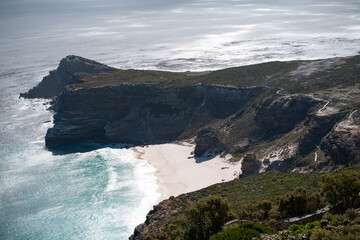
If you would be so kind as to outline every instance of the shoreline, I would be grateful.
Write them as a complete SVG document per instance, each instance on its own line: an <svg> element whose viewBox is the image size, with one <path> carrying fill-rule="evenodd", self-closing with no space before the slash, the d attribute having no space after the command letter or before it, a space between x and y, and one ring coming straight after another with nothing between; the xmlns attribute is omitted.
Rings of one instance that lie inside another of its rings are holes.
<svg viewBox="0 0 360 240"><path fill-rule="evenodd" d="M156 169L155 175L157 179L158 188L157 190L160 195L159 199L154 203L156 204L172 196L177 196L181 194L198 190L214 184L229 181L239 176L241 172L241 162L229 163L230 154L222 158L218 155L213 155L209 154L204 157L198 158L194 158L193 152L195 147L193 144L181 143L165 143L167 144L149 145L141 147L134 147L130 149L135 153L136 158L146 161Z"/></svg>

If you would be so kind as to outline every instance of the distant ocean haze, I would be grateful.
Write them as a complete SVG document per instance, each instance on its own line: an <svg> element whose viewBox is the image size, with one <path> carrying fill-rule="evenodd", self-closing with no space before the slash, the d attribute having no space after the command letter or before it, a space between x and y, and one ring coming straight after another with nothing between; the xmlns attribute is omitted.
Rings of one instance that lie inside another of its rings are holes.
<svg viewBox="0 0 360 240"><path fill-rule="evenodd" d="M21 1L13 3L23 14L7 17L0 23L0 29L3 41L19 42L19 47L33 43L46 55L56 52L53 56L49 56L54 67L64 55L75 54L91 58L121 68L159 69L176 71L193 70L211 70L220 68L274 60L311 59L351 55L356 54L359 50L360 28L359 1L316 1L298 1L289 3L284 1L149 1L145 5L141 0L130 4L129 1L73 1L50 1L46 4L40 0L35 2L32 8L29 3L23 5ZM45 9L49 4L51 10L42 10L32 15L32 9L41 4ZM66 6L70 9L64 10L61 6ZM20 44L23 39L28 44ZM28 40L30 34L34 38Z"/></svg>
<svg viewBox="0 0 360 240"><path fill-rule="evenodd" d="M155 69L175 71L202 71L276 60L315 59L354 55L360 51L360 2L356 0L330 1L283 1L237 1L233 0L215 1L208 0L166 1L64 0L1 0L0 5L0 183L0 239L62 238L69 239L127 239L136 225L142 222L158 196L154 170L148 163L136 159L132 151L107 147L89 152L54 156L44 148L44 137L51 124L52 112L47 110L49 101L19 99L19 94L33 87L51 70L55 69L62 58L68 55L80 55L118 68Z"/></svg>

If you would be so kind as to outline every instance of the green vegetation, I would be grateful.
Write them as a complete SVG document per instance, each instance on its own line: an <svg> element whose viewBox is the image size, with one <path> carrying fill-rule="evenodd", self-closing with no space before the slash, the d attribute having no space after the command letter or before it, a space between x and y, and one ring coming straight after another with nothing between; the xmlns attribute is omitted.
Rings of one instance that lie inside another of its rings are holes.
<svg viewBox="0 0 360 240"><path fill-rule="evenodd" d="M293 190L271 200L253 201L249 203L244 204L241 210L238 215L240 219L243 219L270 224L276 222L277 220L299 216L306 214L311 213L325 206L325 202L318 192L320 190L310 191L312 192L307 191L302 187L298 187Z"/></svg>
<svg viewBox="0 0 360 240"><path fill-rule="evenodd" d="M329 88L337 86L351 86L360 82L360 71L359 67L360 59L360 55L358 55L353 57L345 59L343 63L338 67L333 67L325 71L318 71L310 75L293 82L286 82L286 89L290 92L302 92L307 93ZM308 62L307 60L303 62Z"/></svg>
<svg viewBox="0 0 360 240"><path fill-rule="evenodd" d="M238 213L243 209L243 205L247 203L260 202L264 200L272 200L300 186L304 187L310 192L314 192L319 190L319 183L321 180L321 175L316 173L312 174L298 174L284 173L273 171L269 171L244 178L224 183L216 184L192 193L185 198L181 198L177 201L171 204L175 207L187 205L188 199L189 197L192 202L210 195L215 195L223 197L229 200L230 203L235 212Z"/></svg>
<svg viewBox="0 0 360 240"><path fill-rule="evenodd" d="M360 239L360 214L359 210L349 209L342 214L338 214L334 215L330 213L326 213L323 217L321 221L316 221L308 223L304 225L300 225L296 224L291 225L286 233L288 238L297 239L324 240L340 240L344 239L349 240L356 240Z"/></svg>
<svg viewBox="0 0 360 240"><path fill-rule="evenodd" d="M289 227L288 230L296 234L297 236L300 233L306 233L313 230L318 229L321 227L320 221L313 221L315 222L308 223L305 225L294 224Z"/></svg>
<svg viewBox="0 0 360 240"><path fill-rule="evenodd" d="M71 85L75 88L80 87L88 87L111 86L127 83L161 83L170 86L180 87L191 86L198 84L221 85L229 85L239 87L271 86L274 89L282 88L286 91L293 93L307 93L342 85L343 86L351 86L360 82L360 72L358 65L360 62L360 56L355 56L346 59L336 67L331 68L326 71L322 70L316 71L309 75L295 76L297 80L293 80L292 72L301 66L306 66L306 64L317 64L313 61L299 61L281 62L277 61L245 66L229 68L199 75L161 71L147 70L121 70L99 74L87 75L82 78L83 83ZM101 64L94 61L75 56L69 56L74 59L78 58L86 62L97 64Z"/></svg>
<svg viewBox="0 0 360 240"><path fill-rule="evenodd" d="M323 201L319 193L315 192L309 193L304 187L299 187L294 190L285 194L279 198L279 207L278 209L280 213L282 218L287 218L295 216L299 216L316 211L318 209L324 206Z"/></svg>
<svg viewBox="0 0 360 240"><path fill-rule="evenodd" d="M83 87L87 88L103 86L114 86L126 83L132 84L139 83L161 83L182 82L187 78L185 74L179 73L165 72L161 71L141 70L135 70L132 69L128 70L121 70L97 74L87 75L81 78L82 83L70 85L73 88Z"/></svg>
<svg viewBox="0 0 360 240"><path fill-rule="evenodd" d="M355 170L346 170L342 172L337 174L328 174L324 176L321 185L322 191L328 202L333 206L335 211L341 212L349 208L353 208L360 207L360 172Z"/></svg>
<svg viewBox="0 0 360 240"><path fill-rule="evenodd" d="M328 197L338 194L340 188L344 188L344 184L356 185L360 178L360 164L338 173L320 174L290 174L275 172L267 172L221 184L217 184L192 193L181 195L167 204L168 212L173 212L170 216L158 222L155 229L150 230L151 234L147 234L144 239L210 239L214 240L221 239L251 239L255 238L266 239L267 234L279 237L274 239L322 239L358 239L353 236L360 236L360 211L353 209L358 206L358 201L348 200L347 196L359 196L359 190L341 192L344 198L336 198L339 202L346 201L350 203L344 208L338 209L338 201L331 210L322 217L318 215L318 220L301 224L293 224L286 230L278 232L266 226L277 226L286 219L311 213L329 204L333 199ZM235 218L239 220L224 227L225 223ZM332 235L336 238L327 238ZM329 188L329 184L334 186Z"/></svg>
<svg viewBox="0 0 360 240"><path fill-rule="evenodd" d="M299 61L287 62L282 62L277 61L273 62L270 62L252 65L225 69L212 72L206 75L198 76L193 79L199 82L207 84L230 85L240 87L262 86L270 82L274 79L281 77L286 74L296 69L299 65Z"/></svg>
<svg viewBox="0 0 360 240"><path fill-rule="evenodd" d="M230 220L234 219L235 215L231 212L229 203L226 199L214 196L210 196L205 199L200 199L186 210L184 220L185 224L184 239L205 240L209 239L209 237L221 231L223 224Z"/></svg>
<svg viewBox="0 0 360 240"><path fill-rule="evenodd" d="M236 153L232 154L232 159L231 157L230 162L238 162L246 155L245 151L244 153Z"/></svg>
<svg viewBox="0 0 360 240"><path fill-rule="evenodd" d="M226 228L221 232L211 236L210 240L250 240L257 237L261 234L272 234L277 232L277 231L269 227L260 224L254 223L244 223L237 226L233 226Z"/></svg>

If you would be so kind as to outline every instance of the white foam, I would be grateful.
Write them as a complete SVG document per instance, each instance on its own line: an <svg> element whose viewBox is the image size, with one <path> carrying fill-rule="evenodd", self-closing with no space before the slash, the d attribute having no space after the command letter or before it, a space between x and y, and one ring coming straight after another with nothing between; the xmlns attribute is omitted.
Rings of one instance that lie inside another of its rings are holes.
<svg viewBox="0 0 360 240"><path fill-rule="evenodd" d="M147 161L136 159L133 152L133 156L136 160L136 167L134 172L134 176L137 181L136 188L139 189L142 194L142 199L140 203L136 209L132 212L130 217L128 220L128 226L131 230L135 228L138 224L142 223L145 219L146 214L151 210L156 201L160 197L160 193L157 191L158 187L156 179L155 174L156 169L146 162Z"/></svg>
<svg viewBox="0 0 360 240"><path fill-rule="evenodd" d="M101 156L107 168L107 179L106 186L103 193L94 195L93 198L97 204L103 204L104 198L119 196L119 198L123 198L126 202L122 203L120 207L115 208L110 206L109 208L104 209L108 215L102 224L106 226L109 222L118 228L126 228L126 234L130 235L135 227L144 221L146 215L152 208L156 201L161 196L157 191L158 186L155 175L155 169L145 161L137 159L132 151L127 149L119 149L107 147L86 153L77 153L73 155L78 162L88 161L97 156ZM128 169L124 172L124 168ZM120 174L119 170L123 171Z"/></svg>

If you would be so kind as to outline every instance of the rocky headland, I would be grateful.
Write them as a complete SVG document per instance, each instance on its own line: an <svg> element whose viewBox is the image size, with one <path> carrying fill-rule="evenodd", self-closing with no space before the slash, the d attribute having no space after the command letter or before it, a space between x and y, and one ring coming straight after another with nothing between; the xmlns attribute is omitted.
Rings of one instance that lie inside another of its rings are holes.
<svg viewBox="0 0 360 240"><path fill-rule="evenodd" d="M226 69L202 74L179 73L160 71L130 70L120 70L77 56L68 56L61 61L58 69L53 71L40 83L28 92L19 96L27 98L53 98L54 126L48 130L45 139L49 151L66 145L86 141L94 141L100 143L129 143L140 145L185 141L195 144L194 158L212 155L232 155L230 162L238 161L242 163L241 178L271 170L293 173L328 172L360 163L360 56L307 61L273 62ZM143 234L159 231L159 224L164 227L171 223L178 214L184 210L182 205L176 205L178 201L191 202L195 193L162 201L148 214L146 222L136 228L132 239L142 239ZM214 185L211 189L217 192L237 183L238 179L231 182Z"/></svg>
<svg viewBox="0 0 360 240"><path fill-rule="evenodd" d="M256 164L244 164L245 172L257 172L269 169L276 169L286 171L327 171L335 169L337 165L349 165L359 162L359 113L360 91L359 86L360 66L360 56L309 61L274 62L221 70L199 75L158 71L120 70L77 56L68 56L61 61L59 67L44 78L42 82L28 92L19 96L27 98L53 98L54 126L46 133L46 146L51 149L67 144L90 140L102 143L122 142L140 145L170 142L178 140L192 141L196 144L195 157L200 157L208 152L233 154L233 161L252 159L256 159Z"/></svg>

